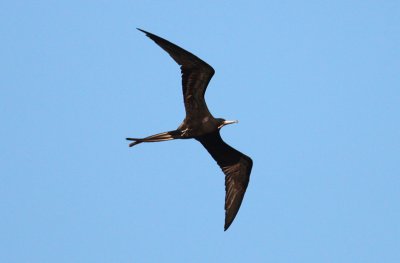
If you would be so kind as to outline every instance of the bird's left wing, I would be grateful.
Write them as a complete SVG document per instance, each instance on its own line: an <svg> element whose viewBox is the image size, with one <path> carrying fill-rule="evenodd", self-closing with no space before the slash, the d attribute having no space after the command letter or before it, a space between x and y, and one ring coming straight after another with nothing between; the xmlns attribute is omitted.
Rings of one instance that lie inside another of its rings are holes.
<svg viewBox="0 0 400 263"><path fill-rule="evenodd" d="M196 138L204 146L221 168L225 175L225 188L226 192L225 201L225 223L224 230L227 230L235 218L238 212L248 185L253 162L251 158L233 148L224 142L221 137L219 131L218 131L208 135Z"/></svg>
<svg viewBox="0 0 400 263"><path fill-rule="evenodd" d="M208 64L193 54L163 38L138 28L138 30L143 32L170 55L174 59L176 63L180 65L182 77L182 87L185 107L186 115L186 119L195 121L197 120L201 120L206 117L213 117L209 111L205 101L204 96L208 84L215 72L213 68Z"/></svg>

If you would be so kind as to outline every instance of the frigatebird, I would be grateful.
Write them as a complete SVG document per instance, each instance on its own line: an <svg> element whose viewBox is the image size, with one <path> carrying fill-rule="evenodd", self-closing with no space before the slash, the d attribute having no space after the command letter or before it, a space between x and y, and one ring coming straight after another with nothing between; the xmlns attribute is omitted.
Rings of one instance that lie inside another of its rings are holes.
<svg viewBox="0 0 400 263"><path fill-rule="evenodd" d="M181 72L183 93L186 116L184 120L176 130L165 132L142 138L125 138L133 142L128 145L131 147L143 142L155 142L179 139L195 139L203 145L220 167L225 175L225 188L226 192L225 201L225 221L224 230L227 230L235 218L238 212L248 185L253 162L251 158L238 151L227 144L223 141L220 135L220 129L224 126L230 124L237 123L237 121L229 121L222 118L214 118L208 109L204 98L205 92L210 80L215 72L211 66L193 54L170 42L158 36L138 28L142 32L151 39L169 54L180 66Z"/></svg>

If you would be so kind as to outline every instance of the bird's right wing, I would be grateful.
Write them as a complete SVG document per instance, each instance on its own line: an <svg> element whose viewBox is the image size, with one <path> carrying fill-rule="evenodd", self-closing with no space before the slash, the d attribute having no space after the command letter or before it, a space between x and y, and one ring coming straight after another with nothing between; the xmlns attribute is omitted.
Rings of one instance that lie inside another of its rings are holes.
<svg viewBox="0 0 400 263"><path fill-rule="evenodd" d="M225 175L225 188L226 192L225 201L225 223L224 230L227 230L235 218L238 212L248 185L253 162L251 158L233 148L224 142L221 137L219 131L201 137L196 138L204 146L221 168Z"/></svg>
<svg viewBox="0 0 400 263"><path fill-rule="evenodd" d="M204 96L208 84L215 72L211 66L193 54L166 40L153 34L140 29L137 29L143 32L170 55L181 67L183 94L187 120L202 120L203 118L212 116L207 107Z"/></svg>

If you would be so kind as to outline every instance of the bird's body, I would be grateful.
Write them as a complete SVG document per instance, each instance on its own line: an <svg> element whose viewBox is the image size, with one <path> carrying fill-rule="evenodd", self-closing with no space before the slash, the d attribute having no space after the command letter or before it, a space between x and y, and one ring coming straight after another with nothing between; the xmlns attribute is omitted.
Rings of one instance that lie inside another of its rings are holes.
<svg viewBox="0 0 400 263"><path fill-rule="evenodd" d="M181 67L182 79L182 85L186 115L185 119L177 129L167 132L157 134L143 138L126 138L133 141L129 146L133 146L143 142L156 142L177 139L187 139L194 138L203 145L218 164L226 175L225 182L226 189L225 208L226 212L224 229L227 230L230 225L233 221L239 209L247 187L252 167L252 162L251 158L243 154L226 144L222 139L219 132L222 127L229 124L235 123L238 121L227 121L221 118L214 118L208 109L204 99L204 95L208 84L215 72L213 68L205 62L189 52L166 40L143 30L137 29L143 32L170 55Z"/></svg>

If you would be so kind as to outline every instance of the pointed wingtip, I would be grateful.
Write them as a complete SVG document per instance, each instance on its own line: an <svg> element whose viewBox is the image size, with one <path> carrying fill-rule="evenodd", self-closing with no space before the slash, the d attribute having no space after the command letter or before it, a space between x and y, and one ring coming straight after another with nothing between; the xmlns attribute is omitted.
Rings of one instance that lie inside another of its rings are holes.
<svg viewBox="0 0 400 263"><path fill-rule="evenodd" d="M138 30L142 32L148 37L154 41L156 41L156 39L161 38L149 32L139 28L135 28Z"/></svg>
<svg viewBox="0 0 400 263"><path fill-rule="evenodd" d="M229 222L225 222L224 229L224 231L227 231L229 228L232 222L228 223Z"/></svg>
<svg viewBox="0 0 400 263"><path fill-rule="evenodd" d="M135 28L138 30L146 34L147 35L151 34L150 33L142 29L138 28Z"/></svg>

